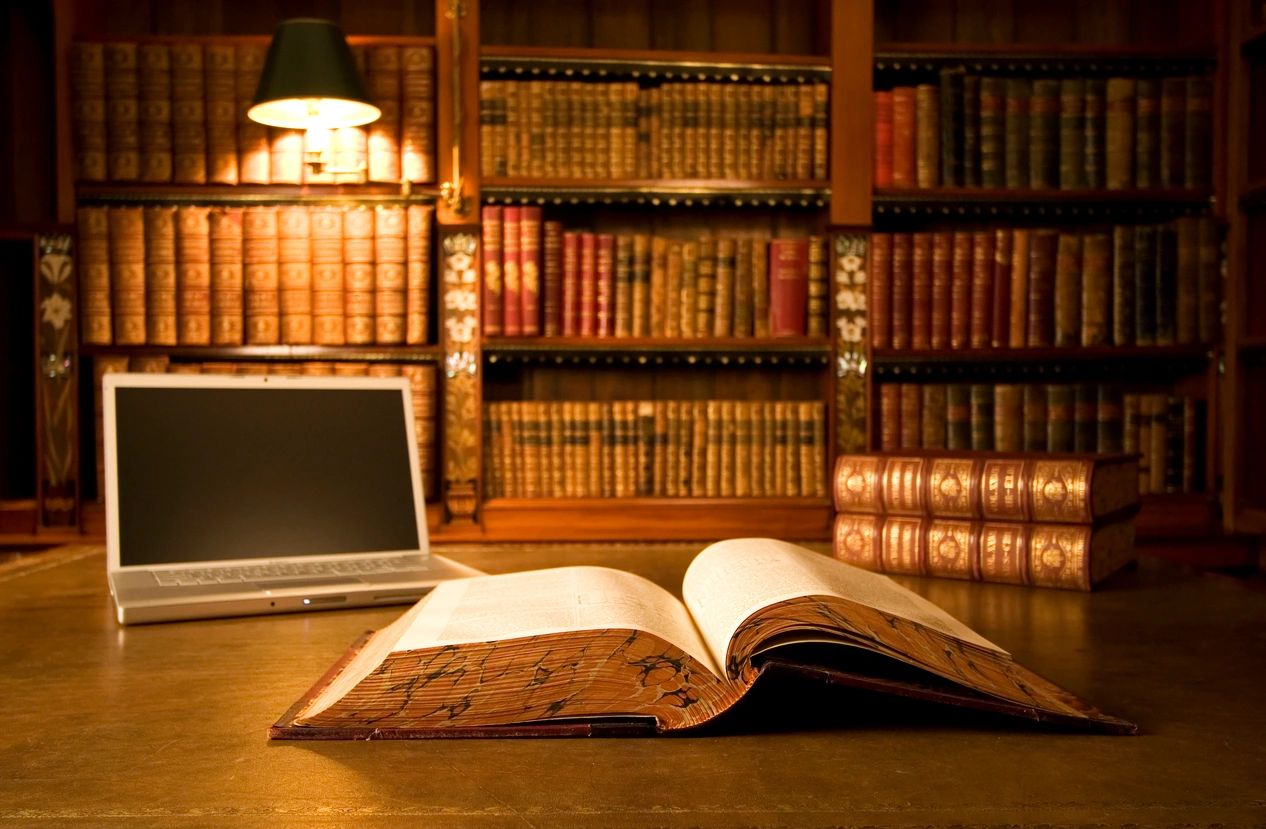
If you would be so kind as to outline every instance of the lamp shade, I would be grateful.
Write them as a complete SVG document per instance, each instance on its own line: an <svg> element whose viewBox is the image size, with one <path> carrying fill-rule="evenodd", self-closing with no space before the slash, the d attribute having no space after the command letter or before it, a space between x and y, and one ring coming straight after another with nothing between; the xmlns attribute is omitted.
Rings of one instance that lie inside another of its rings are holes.
<svg viewBox="0 0 1266 829"><path fill-rule="evenodd" d="M330 129L363 125L379 118L381 111L371 103L350 49L340 28L331 21L301 18L283 21L275 31L248 117L254 121L271 126L290 129Z"/></svg>

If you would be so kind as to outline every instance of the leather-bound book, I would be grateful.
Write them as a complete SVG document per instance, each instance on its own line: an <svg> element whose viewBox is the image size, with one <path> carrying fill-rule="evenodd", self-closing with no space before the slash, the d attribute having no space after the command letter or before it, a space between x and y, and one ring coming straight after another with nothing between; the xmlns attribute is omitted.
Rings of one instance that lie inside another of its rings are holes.
<svg viewBox="0 0 1266 829"><path fill-rule="evenodd" d="M1160 79L1142 76L1135 81L1135 165L1134 186L1141 189L1153 188L1160 185L1160 134L1161 130L1160 115Z"/></svg>
<svg viewBox="0 0 1266 829"><path fill-rule="evenodd" d="M668 296L667 273L669 250L669 240L662 236L650 236L649 241L649 270L647 336L666 337ZM751 333L750 302L750 246L741 243L737 252L739 264L744 253L748 256L747 273L747 334ZM736 282L736 289L742 288ZM736 280L740 278L736 272Z"/></svg>
<svg viewBox="0 0 1266 829"><path fill-rule="evenodd" d="M971 270L969 343L971 348L989 348L992 339L994 289L993 284L995 265L995 236L993 231L984 230L972 232L972 259Z"/></svg>
<svg viewBox="0 0 1266 829"><path fill-rule="evenodd" d="M1213 343L1221 337L1221 258L1219 225L1210 217L1204 217L1198 220L1197 240L1198 250L1197 256L1199 301L1198 310L1198 341L1202 343Z"/></svg>
<svg viewBox="0 0 1266 829"><path fill-rule="evenodd" d="M1015 384L997 384L994 388L994 427L993 448L998 451L1011 452L1018 452L1022 450L1023 442L1023 421L1022 386Z"/></svg>
<svg viewBox="0 0 1266 829"><path fill-rule="evenodd" d="M330 181L337 184L358 184L362 182L363 173L359 172L367 164L368 150L368 136L364 127L343 127L332 131L330 143L330 156L335 167L347 171L322 175L321 180ZM315 180L309 168L306 181L311 182Z"/></svg>
<svg viewBox="0 0 1266 829"><path fill-rule="evenodd" d="M342 345L346 343L345 324L345 276L344 271L343 210L336 205L313 206L310 211L312 282L313 343L319 345Z"/></svg>
<svg viewBox="0 0 1266 829"><path fill-rule="evenodd" d="M1084 186L1091 189L1102 189L1106 187L1107 79L1091 77L1085 80L1084 127Z"/></svg>
<svg viewBox="0 0 1266 829"><path fill-rule="evenodd" d="M715 243L716 256L715 275L715 311L711 333L715 337L730 337L733 333L733 324L735 308L735 265L737 241L732 237L719 237ZM813 269L814 246L810 244L808 268ZM807 316L811 329L813 326L813 315L809 312ZM825 334L824 329L818 331L818 337ZM819 272L822 264L819 260Z"/></svg>
<svg viewBox="0 0 1266 829"><path fill-rule="evenodd" d="M668 241L665 262L664 291L664 336L674 338L682 336L683 280L683 244L677 241ZM765 324L767 333L767 318Z"/></svg>
<svg viewBox="0 0 1266 829"><path fill-rule="evenodd" d="M562 236L562 267L561 312L561 335L570 337L580 335L581 295L580 249L580 233L573 231L565 231Z"/></svg>
<svg viewBox="0 0 1266 829"><path fill-rule="evenodd" d="M1182 435L1182 482L1181 491L1185 493L1203 492L1205 488L1205 450L1204 437L1206 428L1207 410L1204 401L1190 396L1182 397L1183 412Z"/></svg>
<svg viewBox="0 0 1266 829"><path fill-rule="evenodd" d="M181 41L170 44L170 53L172 93L173 167L173 180L177 183L202 184L208 182L205 89L203 44L196 42Z"/></svg>
<svg viewBox="0 0 1266 829"><path fill-rule="evenodd" d="M979 111L980 185L986 188L1002 188L1006 182L1006 79L994 76L986 76L980 80Z"/></svg>
<svg viewBox="0 0 1266 829"><path fill-rule="evenodd" d="M71 46L69 75L72 95L72 109L74 136L75 179L79 181L98 182L107 180L107 113L105 67L105 47L103 43L75 43Z"/></svg>
<svg viewBox="0 0 1266 829"><path fill-rule="evenodd" d="M970 385L970 413L971 449L975 451L994 449L995 414L994 405L994 387L990 384L978 384Z"/></svg>
<svg viewBox="0 0 1266 829"><path fill-rule="evenodd" d="M950 347L956 349L964 349L970 346L974 236L972 232L959 230L953 232L953 245L951 257L951 276L949 317Z"/></svg>
<svg viewBox="0 0 1266 829"><path fill-rule="evenodd" d="M870 238L870 294L869 298L870 316L869 322L872 347L879 349L892 347L892 293L894 237L891 233L873 232Z"/></svg>
<svg viewBox="0 0 1266 829"><path fill-rule="evenodd" d="M270 128L270 182L274 184L304 184L307 169L302 162L305 148L305 136L304 131Z"/></svg>
<svg viewBox="0 0 1266 829"><path fill-rule="evenodd" d="M813 153L812 176L814 180L823 181L828 179L829 143L829 84L819 82L813 84Z"/></svg>
<svg viewBox="0 0 1266 829"><path fill-rule="evenodd" d="M734 401L727 400L718 402L720 412L719 423L720 431L718 448L719 460L718 476L716 494L720 497L734 497L734 490L736 429L735 420ZM798 451L798 439L793 443L789 439L789 452Z"/></svg>
<svg viewBox="0 0 1266 829"><path fill-rule="evenodd" d="M912 267L909 347L913 349L927 349L931 347L932 271L932 234L928 232L917 232L910 235L912 239Z"/></svg>
<svg viewBox="0 0 1266 829"><path fill-rule="evenodd" d="M1098 428L1097 409L1099 392L1096 386L1090 383L1076 383L1074 387L1074 451L1083 452L1096 452Z"/></svg>
<svg viewBox="0 0 1266 829"><path fill-rule="evenodd" d="M171 182L173 175L172 100L172 79L169 47L163 43L144 43L138 47L139 135L139 180L145 182Z"/></svg>
<svg viewBox="0 0 1266 829"><path fill-rule="evenodd" d="M1212 113L1213 83L1209 75L1194 75L1186 78L1183 154L1183 178L1180 186L1191 188L1202 188L1210 186L1212 161Z"/></svg>
<svg viewBox="0 0 1266 829"><path fill-rule="evenodd" d="M893 88L892 93L893 124L892 177L891 186L899 188L913 188L917 185L916 167L916 92L914 87L903 86Z"/></svg>
<svg viewBox="0 0 1266 829"><path fill-rule="evenodd" d="M401 48L402 93L401 100L401 173L404 180L415 182L429 182L435 179L435 167L433 137L434 124L433 107L434 90L433 67L433 48L425 46L406 46Z"/></svg>
<svg viewBox="0 0 1266 829"><path fill-rule="evenodd" d="M876 90L874 94L874 163L873 180L875 188L885 188L893 186L894 158L894 129L893 92L888 90Z"/></svg>
<svg viewBox="0 0 1266 829"><path fill-rule="evenodd" d="M496 205L485 205L480 212L480 233L484 250L484 289L482 293L482 316L485 337L499 337L504 331L504 314L503 305L505 288L501 279L501 258L505 257L502 241L504 232L503 209Z"/></svg>
<svg viewBox="0 0 1266 829"><path fill-rule="evenodd" d="M1155 395L1142 393L1139 397L1139 404L1137 450L1139 454L1139 472L1138 490L1141 495L1152 493L1151 480L1152 453L1151 438L1153 411L1153 405L1155 401Z"/></svg>
<svg viewBox="0 0 1266 829"><path fill-rule="evenodd" d="M380 204L373 207L373 341L381 346L399 346L405 342L406 290L405 264L406 260L405 236L408 231L408 217L402 204Z"/></svg>
<svg viewBox="0 0 1266 829"><path fill-rule="evenodd" d="M1006 78L1006 86L1004 110L1004 183L1007 188L1024 188L1030 185L1030 119L1031 85L1029 79L1020 77Z"/></svg>
<svg viewBox="0 0 1266 829"><path fill-rule="evenodd" d="M208 183L237 184L239 180L237 138L237 114L235 63L235 47L228 43L207 43L204 47L204 70L207 162Z"/></svg>
<svg viewBox="0 0 1266 829"><path fill-rule="evenodd" d="M244 290L243 209L239 207L224 207L214 209L209 216L211 275L211 345L238 346L244 343Z"/></svg>
<svg viewBox="0 0 1266 829"><path fill-rule="evenodd" d="M1159 186L1166 188L1180 188L1184 186L1186 161L1184 144L1186 129L1186 77L1167 77L1160 80L1159 119Z"/></svg>
<svg viewBox="0 0 1266 829"><path fill-rule="evenodd" d="M253 121L247 117L263 67L266 49L262 44L237 44L235 48L234 67L236 141L239 181L243 184L270 184L269 132L266 126Z"/></svg>
<svg viewBox="0 0 1266 829"><path fill-rule="evenodd" d="M285 205L278 210L278 236L281 342L285 344L307 344L313 342L311 236L311 215L308 207L303 205Z"/></svg>
<svg viewBox="0 0 1266 829"><path fill-rule="evenodd" d="M1165 398L1164 410L1165 426L1164 465L1164 492L1172 494L1182 492L1183 436L1183 397L1171 395Z"/></svg>
<svg viewBox="0 0 1266 829"><path fill-rule="evenodd" d="M843 513L1079 524L1113 521L1132 514L1137 508L1137 459L1131 455L1021 453L1013 452L904 451L842 455L836 460L832 478L833 508Z"/></svg>
<svg viewBox="0 0 1266 829"><path fill-rule="evenodd" d="M1150 444L1151 459L1150 472L1150 492L1157 494L1168 492L1167 483L1170 476L1170 440L1169 397L1162 393L1152 394Z"/></svg>
<svg viewBox="0 0 1266 829"><path fill-rule="evenodd" d="M962 148L962 185L969 187L981 187L981 77L974 75L964 75L963 80L961 124L962 128L961 144Z"/></svg>
<svg viewBox="0 0 1266 829"><path fill-rule="evenodd" d="M1074 386L1070 384L1048 384L1047 389L1047 452L1073 452L1075 447L1074 416L1075 394Z"/></svg>
<svg viewBox="0 0 1266 829"><path fill-rule="evenodd" d="M614 326L615 278L615 235L602 233L595 236L595 334L599 337L612 337L615 332Z"/></svg>
<svg viewBox="0 0 1266 829"><path fill-rule="evenodd" d="M372 103L380 109L382 115L368 125L368 162L367 175L368 181L398 183L402 177L400 143L402 85L401 70L401 50L399 46L379 45L368 47L366 80L367 88Z"/></svg>
<svg viewBox="0 0 1266 829"><path fill-rule="evenodd" d="M244 310L244 332L246 345L272 345L280 342L280 308L278 207L274 206L248 206L243 214Z"/></svg>
<svg viewBox="0 0 1266 829"><path fill-rule="evenodd" d="M796 94L797 111L796 115L794 160L790 177L799 180L810 180L813 175L814 121L814 92L812 84L800 84L793 88ZM712 154L714 158L724 160L726 143L722 137L720 150ZM710 86L718 97L724 94L722 84L717 83ZM723 170L717 169L717 178L723 177ZM724 125L721 129L724 136Z"/></svg>
<svg viewBox="0 0 1266 829"><path fill-rule="evenodd" d="M755 337L769 337L771 331L769 270L770 260L768 240L761 238L751 239L752 253L753 315L753 328Z"/></svg>
<svg viewBox="0 0 1266 829"><path fill-rule="evenodd" d="M348 344L368 345L374 343L375 329L375 286L376 282L375 247L375 213L368 206L358 205L348 209L344 215L343 237L344 241L345 325L345 334Z"/></svg>
<svg viewBox="0 0 1266 829"><path fill-rule="evenodd" d="M1176 259L1175 340L1178 344L1192 344L1199 341L1200 276L1199 247L1200 218L1195 217L1182 217L1174 220L1177 253Z"/></svg>
<svg viewBox="0 0 1266 829"><path fill-rule="evenodd" d="M1043 452L1047 451L1048 433L1048 403L1046 386L1038 384L1027 384L1023 386L1022 397L1023 445L1024 452Z"/></svg>
<svg viewBox="0 0 1266 829"><path fill-rule="evenodd" d="M1086 139L1086 103L1087 83L1085 78L1064 78L1059 80L1058 129L1058 185L1062 190L1087 188Z"/></svg>
<svg viewBox="0 0 1266 829"><path fill-rule="evenodd" d="M1121 387L1114 384L1100 384L1097 389L1096 419L1097 431L1095 451L1101 454L1114 454L1123 452L1124 413L1123 408L1123 395Z"/></svg>
<svg viewBox="0 0 1266 829"><path fill-rule="evenodd" d="M110 304L113 314L113 340L115 345L138 345L146 343L145 252L144 221L141 207L115 206L108 211L109 235L110 287Z"/></svg>
<svg viewBox="0 0 1266 829"><path fill-rule="evenodd" d="M911 347L911 327L913 304L913 236L909 233L894 233L892 237L892 260L891 337L891 347L902 351Z"/></svg>
<svg viewBox="0 0 1266 829"><path fill-rule="evenodd" d="M548 337L556 337L562 333L563 250L563 230L561 222L551 220L543 222L543 263L541 305L542 313L541 334Z"/></svg>
<svg viewBox="0 0 1266 829"><path fill-rule="evenodd" d="M920 447L924 449L945 449L947 440L947 388L945 384L928 383L921 385Z"/></svg>
<svg viewBox="0 0 1266 829"><path fill-rule="evenodd" d="M1058 241L1056 261L1054 289L1054 346L1072 346L1079 344L1081 329L1082 287L1083 271L1083 236L1076 232L1061 232Z"/></svg>
<svg viewBox="0 0 1266 829"><path fill-rule="evenodd" d="M505 206L502 211L502 331L505 336L522 336L522 329L521 241L521 220L522 208L518 206Z"/></svg>
<svg viewBox="0 0 1266 829"><path fill-rule="evenodd" d="M1099 526L957 520L953 519L841 514L835 518L833 550L836 558L849 564L882 573L925 576L1049 588L1088 591L1135 559L1133 522L1125 520Z"/></svg>
<svg viewBox="0 0 1266 829"><path fill-rule="evenodd" d="M1022 348L1027 344L1030 251L1030 230L1026 228L1015 228L1010 230L1012 245L1011 249L1010 284L1007 313L1009 317L1006 345L1011 348Z"/></svg>
<svg viewBox="0 0 1266 829"><path fill-rule="evenodd" d="M632 266L632 236L627 234L617 234L615 238L613 312L614 320L614 337L628 337L632 335L633 304L632 299L633 281Z"/></svg>
<svg viewBox="0 0 1266 829"><path fill-rule="evenodd" d="M580 297L579 336L604 336L599 319L599 304L604 302L606 311L609 315L609 292L613 286L608 284L605 288L600 285L598 238L596 234L583 233L580 240ZM601 275L613 279L613 274L608 273ZM608 259L607 266L614 265ZM602 299L604 293L607 299Z"/></svg>
<svg viewBox="0 0 1266 829"><path fill-rule="evenodd" d="M1135 340L1135 244L1134 227L1130 225L1115 225L1112 234L1112 278L1111 293L1112 323L1111 342L1115 345L1133 345Z"/></svg>
<svg viewBox="0 0 1266 829"><path fill-rule="evenodd" d="M431 225L434 208L430 205L409 204L406 209L406 325L405 342L410 345L425 344L429 339Z"/></svg>
<svg viewBox="0 0 1266 829"><path fill-rule="evenodd" d="M881 450L894 450L900 448L902 435L901 420L902 409L901 384L893 383L886 383L879 386L879 445Z"/></svg>
<svg viewBox="0 0 1266 829"><path fill-rule="evenodd" d="M1110 331L1112 306L1111 277L1113 242L1110 235L1103 231L1087 232L1083 238L1080 328L1080 343L1084 346L1104 345L1110 343Z"/></svg>
<svg viewBox="0 0 1266 829"><path fill-rule="evenodd" d="M695 337L707 337L711 335L715 321L716 311L716 297L717 243L715 237L705 234L699 238L698 248L699 252L696 278ZM800 261L800 281L799 286L802 293L801 304L807 300L807 240L797 240L804 243L803 255ZM804 318L802 313L801 320L801 328L797 333L803 333Z"/></svg>
<svg viewBox="0 0 1266 829"><path fill-rule="evenodd" d="M737 337L750 337L754 334L753 319L754 309L753 258L753 246L747 238L736 239L735 252L734 308L732 334ZM652 288L652 317L661 303L657 302ZM655 267L652 263L652 285L654 285ZM656 329L652 321L652 332Z"/></svg>
<svg viewBox="0 0 1266 829"><path fill-rule="evenodd" d="M1107 189L1129 189L1135 187L1136 103L1136 81L1132 78L1109 78L1106 83L1105 182Z"/></svg>
<svg viewBox="0 0 1266 829"><path fill-rule="evenodd" d="M1062 132L1061 115L1061 98L1060 81L1051 79L1037 79L1032 82L1030 102L1028 139L1029 143L1028 186L1034 189L1049 189L1060 186L1061 136Z"/></svg>
<svg viewBox="0 0 1266 829"><path fill-rule="evenodd" d="M807 296L808 240L804 238L775 238L769 242L769 270L771 337L802 336L806 330Z"/></svg>
<svg viewBox="0 0 1266 829"><path fill-rule="evenodd" d="M647 337L650 333L651 273L651 237L647 234L640 233L632 235L632 332L635 337ZM728 262L733 269L733 248L731 248L731 255Z"/></svg>
<svg viewBox="0 0 1266 829"><path fill-rule="evenodd" d="M144 207L144 280L146 344L172 346L177 345L177 274L175 206L156 205Z"/></svg>
<svg viewBox="0 0 1266 829"><path fill-rule="evenodd" d="M1058 250L1062 234L1053 229L1040 228L1031 231L1028 277L1028 311L1026 344L1031 347L1047 347L1055 345L1054 316L1055 291Z"/></svg>
<svg viewBox="0 0 1266 829"><path fill-rule="evenodd" d="M915 183L918 188L934 188L940 184L940 158L939 91L936 85L929 84L921 84L916 87L915 137Z"/></svg>
<svg viewBox="0 0 1266 829"><path fill-rule="evenodd" d="M1152 345L1156 343L1156 282L1158 225L1137 225L1134 230L1135 249L1134 260L1134 291L1135 307L1134 314L1135 332L1134 341L1136 345Z"/></svg>
<svg viewBox="0 0 1266 829"><path fill-rule="evenodd" d="M828 299L829 280L826 238L822 236L809 236L808 241L808 270L806 316L806 333L813 337L827 337L829 305Z"/></svg>
<svg viewBox="0 0 1266 829"><path fill-rule="evenodd" d="M543 268L542 247L542 208L538 206L523 206L520 215L519 273L521 312L521 332L523 336L539 336L541 332L541 280Z"/></svg>
<svg viewBox="0 0 1266 829"><path fill-rule="evenodd" d="M946 440L947 448L951 450L972 450L971 407L971 385L956 383L947 386Z"/></svg>
<svg viewBox="0 0 1266 829"><path fill-rule="evenodd" d="M940 185L944 187L957 187L963 185L963 118L964 70L960 67L940 69L938 95L939 111L938 116L940 160Z"/></svg>
<svg viewBox="0 0 1266 829"><path fill-rule="evenodd" d="M702 493L703 497L718 497L720 493L720 484L722 441L721 401L709 400L706 405L706 418L704 484ZM785 404L780 404L784 407L779 420L779 433L782 439L776 448L777 461L781 470L786 460Z"/></svg>
<svg viewBox="0 0 1266 829"><path fill-rule="evenodd" d="M209 208L201 206L182 206L177 209L177 278L178 344L183 345L211 345L211 276Z"/></svg>
<svg viewBox="0 0 1266 829"><path fill-rule="evenodd" d="M1013 231L1008 228L1000 228L994 231L994 258L992 282L990 345L995 348L1005 348L1009 346L1010 336L1010 327L1013 253Z"/></svg>
<svg viewBox="0 0 1266 829"><path fill-rule="evenodd" d="M104 45L107 155L108 178L112 181L137 181L140 175L138 47L136 43L124 42L111 42Z"/></svg>
<svg viewBox="0 0 1266 829"><path fill-rule="evenodd" d="M932 235L932 263L931 292L929 310L929 346L934 349L945 349L950 347L951 288L953 280L953 265L954 237L951 231L934 231Z"/></svg>
<svg viewBox="0 0 1266 829"><path fill-rule="evenodd" d="M921 442L921 389L919 385L914 383L900 383L899 387L900 425L898 445L902 449L918 449Z"/></svg>
<svg viewBox="0 0 1266 829"><path fill-rule="evenodd" d="M1177 230L1173 224L1163 224L1156 227L1155 314L1155 344L1160 345L1173 345L1177 340L1177 317L1178 257Z"/></svg>
<svg viewBox="0 0 1266 829"><path fill-rule="evenodd" d="M1122 418L1122 452L1129 454L1137 454L1139 450L1140 395L1135 393L1124 393L1121 400Z"/></svg>

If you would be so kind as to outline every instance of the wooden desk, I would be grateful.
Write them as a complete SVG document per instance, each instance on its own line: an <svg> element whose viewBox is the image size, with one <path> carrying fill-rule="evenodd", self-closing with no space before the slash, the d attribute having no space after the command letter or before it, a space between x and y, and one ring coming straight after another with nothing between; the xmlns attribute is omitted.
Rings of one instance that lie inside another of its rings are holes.
<svg viewBox="0 0 1266 829"><path fill-rule="evenodd" d="M122 818L152 826L258 825L311 826L766 826L1005 824L1262 824L1266 812L1266 595L1221 576L1195 576L1148 563L1094 595L932 581L907 582L1013 653L1025 664L1111 711L1139 722L1143 737L1103 737L1050 733L924 705L802 689L792 722L702 738L299 743L267 742L265 730L362 631L388 623L402 608L343 611L119 628L113 618L99 549L51 551L45 563L0 573L0 694L5 716L0 742L0 822L6 825L103 824ZM610 563L676 587L692 547L607 545L558 548L457 548L452 556L492 572L563 563Z"/></svg>

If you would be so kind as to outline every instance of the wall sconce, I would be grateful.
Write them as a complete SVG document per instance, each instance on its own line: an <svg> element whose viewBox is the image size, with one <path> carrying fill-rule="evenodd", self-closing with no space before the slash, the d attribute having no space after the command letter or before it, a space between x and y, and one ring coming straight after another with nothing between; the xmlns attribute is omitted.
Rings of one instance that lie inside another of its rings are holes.
<svg viewBox="0 0 1266 829"><path fill-rule="evenodd" d="M333 22L311 18L299 18L281 22L273 35L253 102L247 114L251 120L273 127L305 131L305 162L314 173L360 174L364 178L366 167L364 159L356 168L334 168L329 163L330 132L336 128L362 126L379 118L382 112L371 103L343 32Z"/></svg>

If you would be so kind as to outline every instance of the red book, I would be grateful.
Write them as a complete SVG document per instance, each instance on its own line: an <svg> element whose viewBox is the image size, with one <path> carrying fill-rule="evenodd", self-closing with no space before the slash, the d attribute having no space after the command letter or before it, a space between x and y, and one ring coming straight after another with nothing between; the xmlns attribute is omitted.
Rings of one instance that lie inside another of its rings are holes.
<svg viewBox="0 0 1266 829"><path fill-rule="evenodd" d="M913 262L910 347L914 349L930 349L930 330L932 275L932 234L928 232L915 232L913 236Z"/></svg>
<svg viewBox="0 0 1266 829"><path fill-rule="evenodd" d="M930 346L934 349L944 349L950 346L950 306L952 275L953 235L947 231L938 231L933 234L932 249L932 284L930 314Z"/></svg>
<svg viewBox="0 0 1266 829"><path fill-rule="evenodd" d="M498 206L484 206L482 210L481 228L483 252L483 264L482 319L484 336L498 336L502 334L503 296L502 261L503 254L502 235L502 208Z"/></svg>
<svg viewBox="0 0 1266 829"><path fill-rule="evenodd" d="M772 336L803 336L806 329L808 272L808 238L776 238L769 241L770 261L769 272L771 331Z"/></svg>
<svg viewBox="0 0 1266 829"><path fill-rule="evenodd" d="M969 346L972 275L971 271L973 240L971 231L954 231L951 260L950 321L950 347L956 349L964 349Z"/></svg>
<svg viewBox="0 0 1266 829"><path fill-rule="evenodd" d="M973 249L972 258L970 327L969 340L971 348L988 348L991 342L991 328L993 316L993 276L995 255L994 248L994 236L992 231L975 231L972 238Z"/></svg>
<svg viewBox="0 0 1266 829"><path fill-rule="evenodd" d="M522 317L521 254L521 207L506 206L503 212L503 331L506 336L519 336L523 334Z"/></svg>
<svg viewBox="0 0 1266 829"><path fill-rule="evenodd" d="M596 263L595 267L596 281L595 316L596 335L600 337L614 337L614 278L615 238L613 234L597 234L596 239Z"/></svg>
<svg viewBox="0 0 1266 829"><path fill-rule="evenodd" d="M891 91L875 91L874 99L874 187L891 187L893 183L893 95Z"/></svg>
<svg viewBox="0 0 1266 829"><path fill-rule="evenodd" d="M1009 344L1012 276L1013 236L1011 229L998 229L995 236L993 278L993 290L991 344L994 348L1006 348Z"/></svg>
<svg viewBox="0 0 1266 829"><path fill-rule="evenodd" d="M580 332L581 304L580 233L569 231L562 234L562 265L561 332L563 336L577 336Z"/></svg>
<svg viewBox="0 0 1266 829"><path fill-rule="evenodd" d="M892 265L892 235L888 233L873 233L871 237L871 289L870 302L872 347L877 348L887 348L891 346L891 287Z"/></svg>
<svg viewBox="0 0 1266 829"><path fill-rule="evenodd" d="M556 221L545 221L543 227L542 326L544 336L558 336L562 330L563 253L563 232L561 223Z"/></svg>
<svg viewBox="0 0 1266 829"><path fill-rule="evenodd" d="M911 341L910 332L912 297L913 265L912 258L912 235L908 233L898 233L893 235L892 275L892 348L901 350L908 349Z"/></svg>
<svg viewBox="0 0 1266 829"><path fill-rule="evenodd" d="M526 206L521 208L520 219L520 250L521 328L523 336L539 336L541 331L540 320L540 304L542 265L541 236L542 228L542 208L535 206Z"/></svg>
<svg viewBox="0 0 1266 829"><path fill-rule="evenodd" d="M596 268L596 239L593 233L581 233L580 238L580 266L579 270L580 282L579 336L592 337L596 332L597 287Z"/></svg>
<svg viewBox="0 0 1266 829"><path fill-rule="evenodd" d="M897 87L892 90L892 134L892 187L913 188L916 182L915 124L916 92L914 87Z"/></svg>

